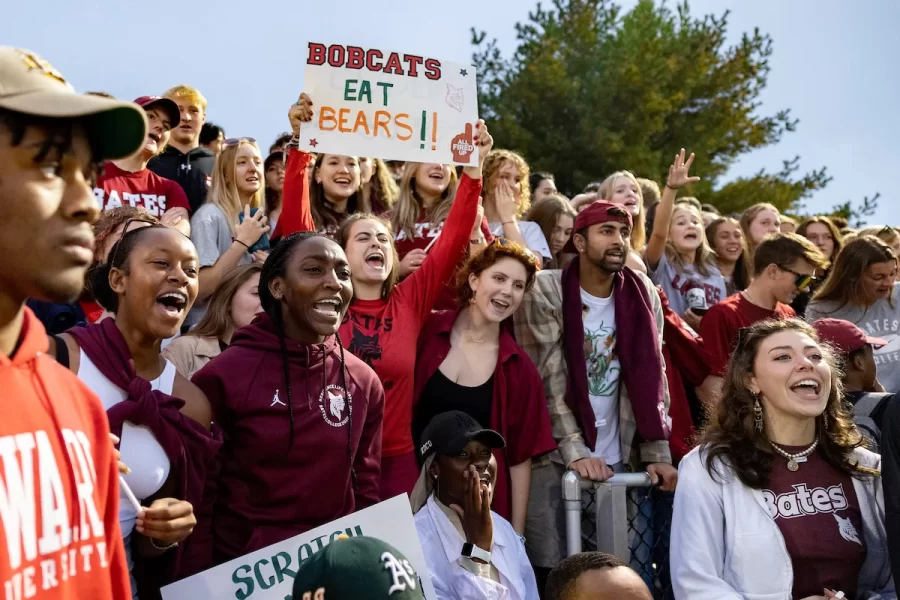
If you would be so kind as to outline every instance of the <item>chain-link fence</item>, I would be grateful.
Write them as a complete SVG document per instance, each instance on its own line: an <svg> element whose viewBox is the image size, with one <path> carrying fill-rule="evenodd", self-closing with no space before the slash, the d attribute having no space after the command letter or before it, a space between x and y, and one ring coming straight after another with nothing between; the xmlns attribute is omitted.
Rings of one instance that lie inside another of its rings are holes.
<svg viewBox="0 0 900 600"><path fill-rule="evenodd" d="M598 550L614 554L629 564L644 580L653 593L655 600L673 600L669 570L669 536L671 523L673 494L652 487L647 473L621 473L602 483L585 482L574 472L567 472L563 479L563 496L566 507L568 555L572 555L584 550Z"/></svg>

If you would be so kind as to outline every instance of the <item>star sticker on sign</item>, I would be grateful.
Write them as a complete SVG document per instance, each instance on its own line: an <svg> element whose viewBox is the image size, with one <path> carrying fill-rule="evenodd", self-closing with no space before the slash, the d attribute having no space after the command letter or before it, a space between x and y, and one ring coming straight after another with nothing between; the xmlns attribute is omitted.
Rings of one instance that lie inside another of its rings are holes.
<svg viewBox="0 0 900 600"><path fill-rule="evenodd" d="M461 69L460 71L460 75L465 76L463 77L467 76L467 70L465 69Z"/></svg>
<svg viewBox="0 0 900 600"><path fill-rule="evenodd" d="M317 140L314 138L312 139L310 139L309 144L311 147L315 148L318 144Z"/></svg>

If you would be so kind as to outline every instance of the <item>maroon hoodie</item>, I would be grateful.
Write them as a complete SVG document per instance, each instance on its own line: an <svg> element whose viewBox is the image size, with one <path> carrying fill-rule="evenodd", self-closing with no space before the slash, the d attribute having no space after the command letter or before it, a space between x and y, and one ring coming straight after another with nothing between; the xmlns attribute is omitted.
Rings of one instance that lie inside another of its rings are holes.
<svg viewBox="0 0 900 600"><path fill-rule="evenodd" d="M384 399L383 387L371 367L345 350L342 375L341 350L332 336L324 344L308 345L286 339L293 419L293 440L284 371L284 357L273 320L261 313L252 324L238 331L227 349L193 376L193 382L203 390L212 405L215 422L223 429L224 441L213 523L214 552L217 562L226 561L291 537L378 502ZM347 395L342 391L346 379Z"/></svg>

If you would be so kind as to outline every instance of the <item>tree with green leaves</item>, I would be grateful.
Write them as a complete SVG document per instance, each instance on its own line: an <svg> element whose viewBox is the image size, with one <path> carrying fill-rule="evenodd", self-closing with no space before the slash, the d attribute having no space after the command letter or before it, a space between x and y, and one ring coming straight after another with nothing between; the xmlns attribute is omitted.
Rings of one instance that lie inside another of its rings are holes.
<svg viewBox="0 0 900 600"><path fill-rule="evenodd" d="M797 176L799 156L786 161L778 172L765 171L721 185L721 179L741 155L775 143L795 129L797 122L786 108L769 115L762 114L759 98L766 83L773 46L771 38L756 29L732 46L725 45L729 13L692 17L687 1L672 8L644 0L627 12L608 0L553 0L550 9L538 4L526 23L516 23L518 46L512 57L505 58L487 34L473 29L474 61L479 73L479 107L499 145L522 153L534 169L553 172L559 189L572 195L588 184L622 168L661 182L675 154L683 147L696 154L695 171L703 180L684 191L716 206L723 212L739 211L757 202L769 202L784 210L799 210L802 200L831 181L825 167Z"/></svg>

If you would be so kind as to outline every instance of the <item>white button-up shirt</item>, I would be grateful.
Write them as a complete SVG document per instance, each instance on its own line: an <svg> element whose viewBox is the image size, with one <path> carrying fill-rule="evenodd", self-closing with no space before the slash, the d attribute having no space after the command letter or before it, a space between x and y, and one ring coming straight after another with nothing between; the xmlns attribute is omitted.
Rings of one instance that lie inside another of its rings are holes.
<svg viewBox="0 0 900 600"><path fill-rule="evenodd" d="M499 583L489 577L477 575L464 567L463 562L470 560L460 554L465 540L448 517L437 505L433 494L414 518L431 579L439 600L539 600L535 577L523 545L510 523L492 511L493 523L493 546L491 550L491 564L499 573Z"/></svg>

